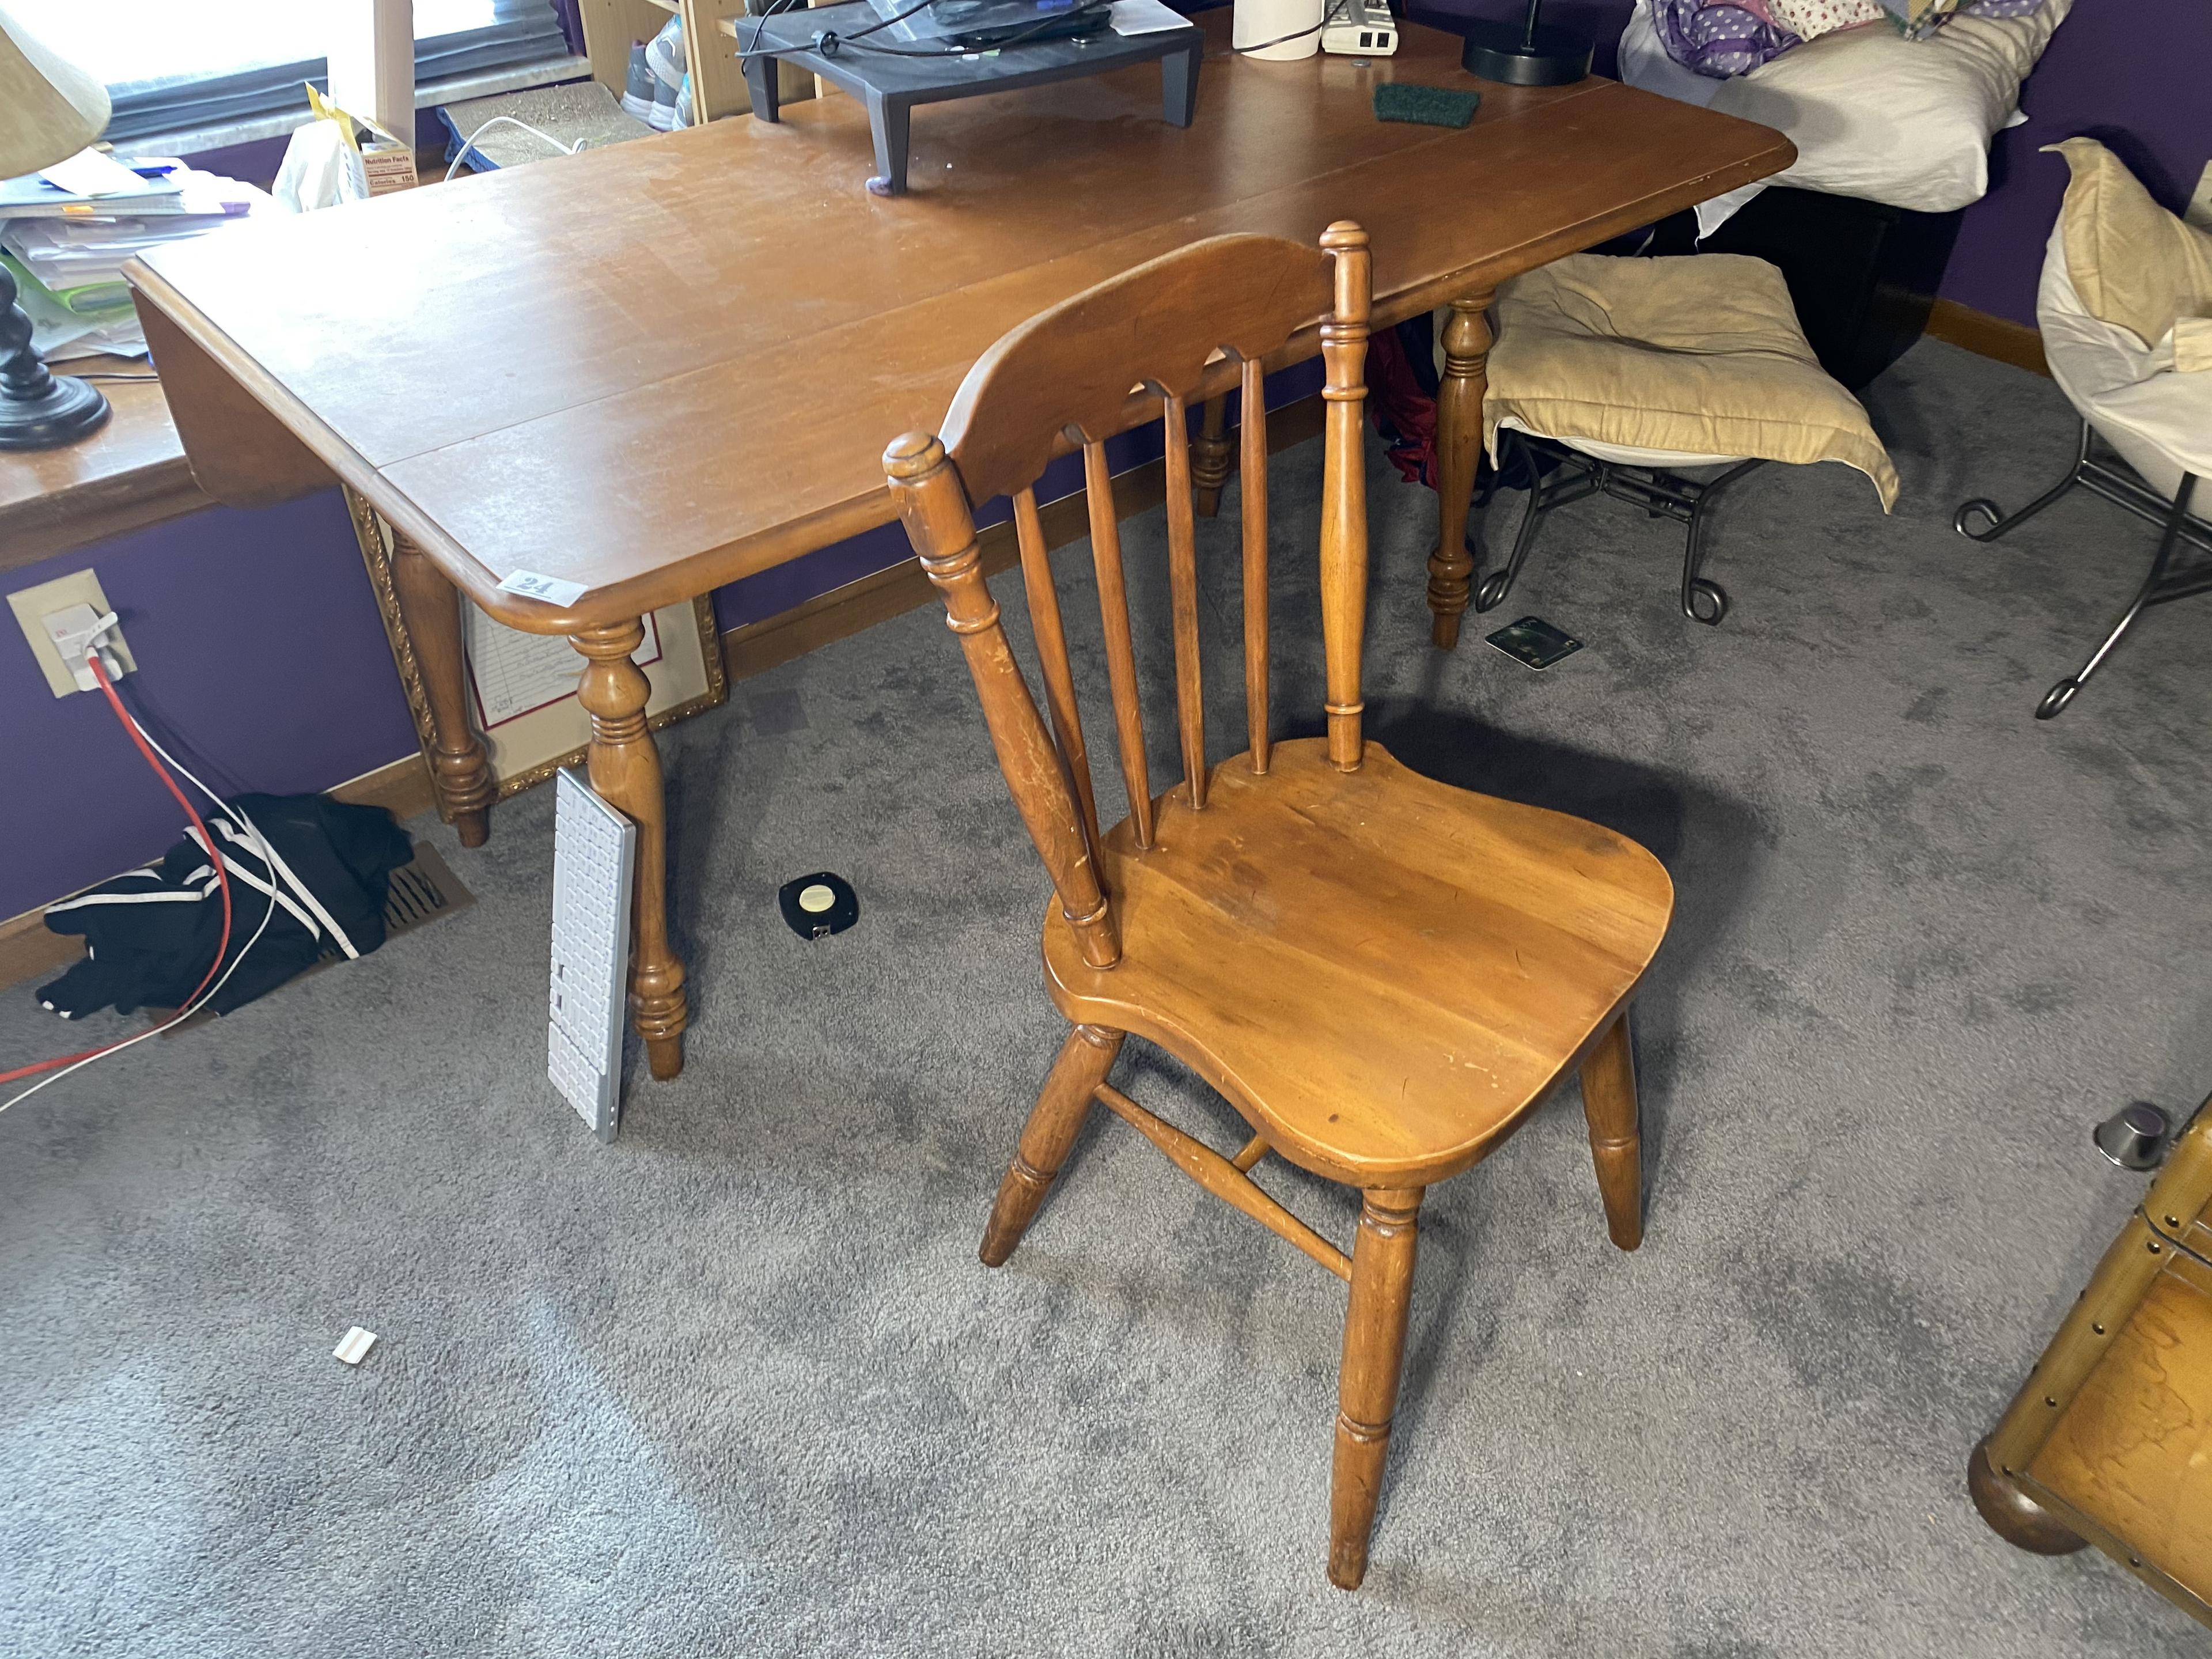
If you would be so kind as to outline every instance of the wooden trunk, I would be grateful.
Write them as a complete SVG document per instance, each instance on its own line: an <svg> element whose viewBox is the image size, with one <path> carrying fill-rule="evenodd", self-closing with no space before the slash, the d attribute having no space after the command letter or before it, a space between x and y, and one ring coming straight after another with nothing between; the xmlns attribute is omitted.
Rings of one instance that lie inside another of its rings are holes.
<svg viewBox="0 0 2212 1659"><path fill-rule="evenodd" d="M1985 1520L2007 1540L2037 1553L2060 1553L2093 1543L2199 1620L2212 1626L2212 1113L2199 1111L2136 1212L2114 1242L1998 1425L1972 1452L1969 1486Z"/></svg>

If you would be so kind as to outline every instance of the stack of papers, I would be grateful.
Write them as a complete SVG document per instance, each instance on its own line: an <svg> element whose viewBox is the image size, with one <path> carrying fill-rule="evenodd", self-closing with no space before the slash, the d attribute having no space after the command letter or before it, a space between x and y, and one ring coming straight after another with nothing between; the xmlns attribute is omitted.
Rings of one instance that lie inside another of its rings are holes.
<svg viewBox="0 0 2212 1659"><path fill-rule="evenodd" d="M96 350L143 356L146 346L120 270L128 259L156 246L209 234L259 212L276 210L272 198L250 184L194 170L171 158L123 161L88 150L42 173L0 182L0 259L15 277L34 328L34 344L48 360Z"/></svg>

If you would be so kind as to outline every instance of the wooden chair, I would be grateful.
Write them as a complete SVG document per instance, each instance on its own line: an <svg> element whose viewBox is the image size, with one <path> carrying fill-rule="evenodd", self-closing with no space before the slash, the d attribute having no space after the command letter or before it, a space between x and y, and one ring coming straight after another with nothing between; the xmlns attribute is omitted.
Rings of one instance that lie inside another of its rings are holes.
<svg viewBox="0 0 2212 1659"><path fill-rule="evenodd" d="M1094 1101L1130 1123L1192 1177L1349 1282L1331 1501L1330 1578L1348 1589L1362 1582L1396 1398L1422 1191L1477 1163L1577 1066L1611 1238L1628 1249L1641 1240L1640 1143L1626 1005L1665 933L1673 890L1656 859L1629 840L1571 817L1455 790L1409 772L1361 735L1360 658L1367 573L1361 417L1370 263L1364 231L1339 222L1316 249L1257 234L1217 237L1149 263L1049 309L1004 337L973 368L953 401L943 438L912 433L890 445L884 463L905 526L962 643L1009 788L1058 890L1042 927L1047 990L1073 1024L998 1193L980 1255L996 1267L1019 1243ZM1321 551L1328 737L1272 744L1268 735L1267 501L1262 362L1317 319L1327 371L1326 464ZM1247 753L1206 765L1187 404L1225 383L1232 366L1241 383ZM1152 792L1105 438L1164 415L1173 637L1184 777L1163 796ZM1081 446L1119 753L1131 815L1102 833L1052 571L1031 487L1060 441ZM1139 1107L1106 1079L1129 1033L1158 1044L1205 1076L1252 1125L1249 1144L1226 1158ZM970 503L1011 494L1050 725L1041 719L981 571ZM1270 1152L1364 1194L1351 1257L1297 1218L1249 1177Z"/></svg>

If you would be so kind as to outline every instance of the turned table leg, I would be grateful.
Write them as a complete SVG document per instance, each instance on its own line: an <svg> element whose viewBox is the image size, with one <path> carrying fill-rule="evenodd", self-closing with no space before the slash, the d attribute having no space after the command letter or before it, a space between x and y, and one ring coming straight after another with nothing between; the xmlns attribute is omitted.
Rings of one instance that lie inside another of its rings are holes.
<svg viewBox="0 0 2212 1659"><path fill-rule="evenodd" d="M1439 537L1429 562L1428 602L1433 614L1431 642L1439 648L1452 649L1458 641L1462 616L1468 606L1474 563L1466 546L1467 522L1471 507L1481 446L1486 359L1492 338L1486 314L1493 300L1490 294L1454 301L1443 335L1445 362L1438 391Z"/></svg>
<svg viewBox="0 0 2212 1659"><path fill-rule="evenodd" d="M1225 435L1226 393L1206 400L1203 404L1200 433L1190 447L1190 471L1197 516L1213 517L1218 514L1220 498L1231 467L1232 446Z"/></svg>
<svg viewBox="0 0 2212 1659"><path fill-rule="evenodd" d="M459 594L434 562L404 534L393 532L392 583L396 601L416 660L434 726L430 770L441 817L455 827L463 847L481 847L489 836L489 810L497 795L485 748L471 723Z"/></svg>
<svg viewBox="0 0 2212 1659"><path fill-rule="evenodd" d="M644 638L641 620L631 618L573 635L572 646L587 659L579 685L578 698L592 719L587 772L593 789L635 823L638 835L634 883L629 1000L633 1024L646 1044L651 1073L656 1079L672 1079L682 1071L682 1035L689 1022L684 966L670 943L666 915L665 808L661 764L645 715L650 689L646 675L630 659Z"/></svg>

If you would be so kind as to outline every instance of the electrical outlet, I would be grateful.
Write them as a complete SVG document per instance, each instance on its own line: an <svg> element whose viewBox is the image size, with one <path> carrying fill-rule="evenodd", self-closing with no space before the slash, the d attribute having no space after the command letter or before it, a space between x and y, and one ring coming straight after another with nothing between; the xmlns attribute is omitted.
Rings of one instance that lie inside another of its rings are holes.
<svg viewBox="0 0 2212 1659"><path fill-rule="evenodd" d="M94 571L87 569L9 594L9 603L55 697L60 698L97 687L87 670L82 670L81 651L75 664L66 659L56 633L64 639L84 630L70 629L69 620L76 607L89 606L92 617L76 617L77 622L86 623L112 610ZM118 627L107 634L112 678L134 672L137 665Z"/></svg>
<svg viewBox="0 0 2212 1659"><path fill-rule="evenodd" d="M78 603L41 617L42 623L61 659L64 667L71 673L76 690L89 691L99 690L98 672L104 672L111 684L124 674L120 659L107 637L118 628L114 613L96 611L90 604Z"/></svg>

